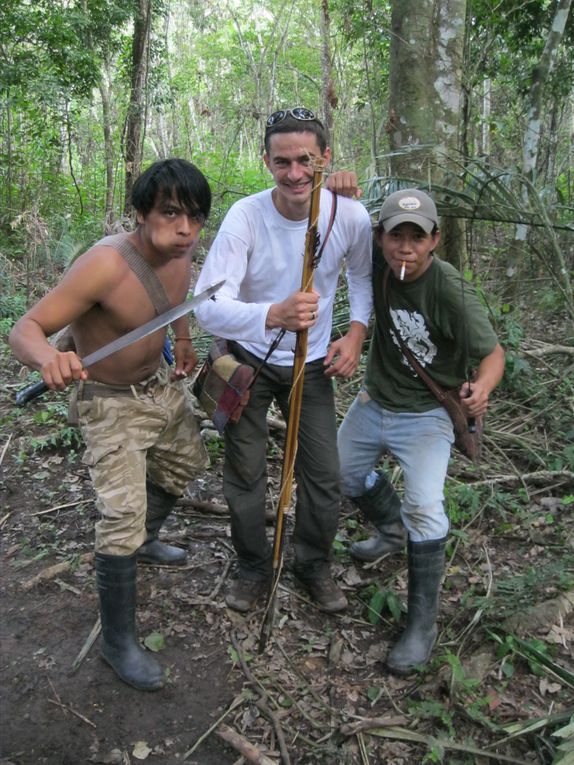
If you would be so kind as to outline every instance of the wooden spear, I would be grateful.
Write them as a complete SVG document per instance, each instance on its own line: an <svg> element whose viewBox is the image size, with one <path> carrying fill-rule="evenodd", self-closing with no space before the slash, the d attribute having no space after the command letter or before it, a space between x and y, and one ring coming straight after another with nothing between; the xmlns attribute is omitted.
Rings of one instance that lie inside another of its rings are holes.
<svg viewBox="0 0 574 765"><path fill-rule="evenodd" d="M273 628L277 590L283 561L284 513L291 500L295 462L297 450L299 425L303 393L304 371L307 353L308 330L304 329L297 332L294 357L292 384L290 395L287 430L285 443L280 492L278 504L273 547L272 574L270 592L260 634L258 648L259 654L264 651ZM318 224L321 186L325 163L324 159L314 159L313 164L313 179L308 228L306 234L305 249L301 287L301 291L310 292L313 288L313 270L316 265L315 257L318 247Z"/></svg>

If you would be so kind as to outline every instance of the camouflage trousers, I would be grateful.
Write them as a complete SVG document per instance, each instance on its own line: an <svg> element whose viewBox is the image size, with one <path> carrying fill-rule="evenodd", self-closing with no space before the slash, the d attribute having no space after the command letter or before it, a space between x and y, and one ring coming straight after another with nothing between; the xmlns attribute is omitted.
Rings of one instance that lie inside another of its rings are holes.
<svg viewBox="0 0 574 765"><path fill-rule="evenodd" d="M110 386L88 381L79 385L77 406L79 422L86 447L83 461L88 467L97 498L100 519L96 524L95 551L107 555L132 555L146 540L146 477L170 494L181 496L190 480L209 465L209 458L200 436L198 422L191 409L187 393L181 381L170 382L168 365L162 365L152 377L134 386Z"/></svg>

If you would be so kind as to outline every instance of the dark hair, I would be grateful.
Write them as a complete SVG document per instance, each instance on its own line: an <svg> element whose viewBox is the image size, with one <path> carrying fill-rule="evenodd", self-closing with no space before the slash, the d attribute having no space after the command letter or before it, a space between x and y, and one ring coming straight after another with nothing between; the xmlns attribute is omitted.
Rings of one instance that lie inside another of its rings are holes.
<svg viewBox="0 0 574 765"><path fill-rule="evenodd" d="M298 133L309 132L315 135L322 155L327 147L327 138L325 129L321 123L317 120L297 120L289 114L281 121L271 126L266 128L264 142L266 154L270 154L270 139L272 135L280 133Z"/></svg>
<svg viewBox="0 0 574 765"><path fill-rule="evenodd" d="M205 177L195 165L187 160L176 158L171 158L158 161L149 166L135 181L132 192L132 204L136 211L140 213L145 217L157 204L175 198L182 207L190 216L207 220L211 206L211 189Z"/></svg>

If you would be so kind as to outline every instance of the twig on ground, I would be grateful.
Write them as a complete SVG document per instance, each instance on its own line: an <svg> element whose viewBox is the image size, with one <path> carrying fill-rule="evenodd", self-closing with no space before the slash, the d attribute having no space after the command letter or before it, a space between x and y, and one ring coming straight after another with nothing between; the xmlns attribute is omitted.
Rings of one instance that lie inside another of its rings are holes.
<svg viewBox="0 0 574 765"><path fill-rule="evenodd" d="M62 702L52 699L48 699L48 702L60 707L63 711L68 711L90 726L96 728L96 724L69 706L62 703Z"/></svg>
<svg viewBox="0 0 574 765"><path fill-rule="evenodd" d="M277 765L275 760L271 759L262 753L257 747L226 724L221 724L216 732L220 737L245 757L247 761L256 765Z"/></svg>
<svg viewBox="0 0 574 765"><path fill-rule="evenodd" d="M28 514L33 517L39 516L54 512L62 509L75 507L82 504L90 503L96 501L93 499L86 499L67 503L59 505L46 509Z"/></svg>
<svg viewBox="0 0 574 765"><path fill-rule="evenodd" d="M395 716L368 718L363 718L355 722L342 725L339 730L342 735L348 737L355 735L363 731L367 731L374 728L378 728L407 725L410 719L402 715Z"/></svg>
<svg viewBox="0 0 574 765"><path fill-rule="evenodd" d="M473 487L477 486L504 483L521 483L529 481L534 483L554 480L559 479L563 479L568 482L574 482L574 472L566 470L550 471L552 470L541 470L530 473L525 473L521 475L515 475L511 474L496 476L492 478L481 480L464 482L468 485Z"/></svg>
<svg viewBox="0 0 574 765"><path fill-rule="evenodd" d="M51 566L41 571L33 577L20 585L25 592L30 590L40 583L48 581L65 572L69 571L75 563L77 559L73 561L65 561ZM82 554L79 558L79 563L85 563L90 562L93 558L93 552Z"/></svg>
<svg viewBox="0 0 574 765"><path fill-rule="evenodd" d="M3 461L8 448L11 442L13 433L11 433L8 438L4 446L0 455L0 465L1 465Z"/></svg>
<svg viewBox="0 0 574 765"><path fill-rule="evenodd" d="M6 513L0 520L0 529L2 528L5 523L9 518L12 514L11 510L10 512Z"/></svg>
<svg viewBox="0 0 574 765"><path fill-rule="evenodd" d="M230 519L229 510L227 506L221 504L198 499L188 496L184 496L178 500L178 508L194 508L205 514L209 514ZM268 511L265 512L265 520L270 523L275 521L275 514Z"/></svg>
<svg viewBox="0 0 574 765"><path fill-rule="evenodd" d="M70 672L71 675L77 670L91 649L101 630L101 620L99 615L93 627L79 653L72 665Z"/></svg>
<svg viewBox="0 0 574 765"><path fill-rule="evenodd" d="M192 747L183 755L182 760L185 760L193 754L203 741L207 739L209 736L223 721L234 709L245 701L246 696L244 690L242 693L233 700L227 709L208 729L205 733L200 736Z"/></svg>
<svg viewBox="0 0 574 765"><path fill-rule="evenodd" d="M268 707L269 695L260 682L255 677L248 667L243 656L236 634L232 631L231 636L232 644L237 654L239 662L246 677L259 694L260 698L256 703L256 705L272 723L278 742L281 754L281 759L284 765L290 765L291 761L288 751L278 715Z"/></svg>
<svg viewBox="0 0 574 765"><path fill-rule="evenodd" d="M208 596L208 601L213 601L221 589L226 579L233 561L234 560L230 558L226 563L224 569L215 586Z"/></svg>

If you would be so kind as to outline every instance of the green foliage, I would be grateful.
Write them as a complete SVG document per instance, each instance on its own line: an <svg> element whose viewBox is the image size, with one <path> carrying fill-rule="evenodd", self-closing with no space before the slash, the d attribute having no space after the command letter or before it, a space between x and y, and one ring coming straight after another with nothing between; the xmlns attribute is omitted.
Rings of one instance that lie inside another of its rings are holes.
<svg viewBox="0 0 574 765"><path fill-rule="evenodd" d="M371 585L362 592L362 598L366 604L367 612L366 616L369 622L374 625L380 622L384 612L388 611L396 623L400 620L401 612L401 608L400 601L395 593L391 590L380 589L376 584Z"/></svg>

